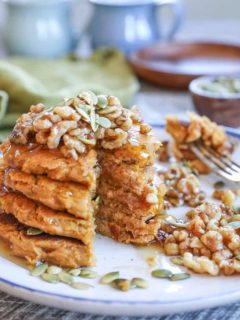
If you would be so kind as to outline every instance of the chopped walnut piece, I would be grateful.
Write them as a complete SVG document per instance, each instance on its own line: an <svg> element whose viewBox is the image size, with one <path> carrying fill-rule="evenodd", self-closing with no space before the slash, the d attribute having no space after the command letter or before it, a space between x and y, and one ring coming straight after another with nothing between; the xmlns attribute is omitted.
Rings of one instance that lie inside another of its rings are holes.
<svg viewBox="0 0 240 320"><path fill-rule="evenodd" d="M217 199L223 202L226 206L233 207L234 202L236 197L232 190L215 190L212 196L213 196L213 198Z"/></svg>

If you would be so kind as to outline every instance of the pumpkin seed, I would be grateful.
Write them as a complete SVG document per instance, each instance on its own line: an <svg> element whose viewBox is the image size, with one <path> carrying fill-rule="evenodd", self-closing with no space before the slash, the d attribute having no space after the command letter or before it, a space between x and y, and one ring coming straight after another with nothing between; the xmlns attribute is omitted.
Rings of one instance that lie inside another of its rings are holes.
<svg viewBox="0 0 240 320"><path fill-rule="evenodd" d="M48 282L53 283L57 283L59 282L59 278L57 274L55 274L43 273L41 276L42 279Z"/></svg>
<svg viewBox="0 0 240 320"><path fill-rule="evenodd" d="M98 95L97 98L98 99L97 102L97 106L99 106L101 108L105 108L107 106L108 102L107 97L103 95Z"/></svg>
<svg viewBox="0 0 240 320"><path fill-rule="evenodd" d="M66 272L63 271L59 273L58 276L60 281L66 284L71 285L74 281L72 276Z"/></svg>
<svg viewBox="0 0 240 320"><path fill-rule="evenodd" d="M100 279L100 283L105 284L109 284L113 281L119 278L120 273L117 271L115 272L111 272L106 274Z"/></svg>
<svg viewBox="0 0 240 320"><path fill-rule="evenodd" d="M179 274L174 274L168 279L172 281L177 281L184 280L190 278L190 274L186 273L177 273Z"/></svg>
<svg viewBox="0 0 240 320"><path fill-rule="evenodd" d="M142 278L136 278L138 277L134 278L131 281L131 286L133 287L140 288L144 289L149 287L149 284L146 280Z"/></svg>
<svg viewBox="0 0 240 320"><path fill-rule="evenodd" d="M166 218L165 221L166 222L171 225L177 227L182 228L186 228L189 224L189 222L179 222L176 220L171 216L170 216Z"/></svg>
<svg viewBox="0 0 240 320"><path fill-rule="evenodd" d="M72 288L80 290L87 290L91 288L94 288L92 285L84 283L78 282L73 282L71 285Z"/></svg>
<svg viewBox="0 0 240 320"><path fill-rule="evenodd" d="M94 200L96 204L99 204L101 200L101 197L99 195L94 199L96 200Z"/></svg>
<svg viewBox="0 0 240 320"><path fill-rule="evenodd" d="M81 271L81 269L79 268L74 268L76 269L72 269L68 271L69 274L73 276L79 276L79 275Z"/></svg>
<svg viewBox="0 0 240 320"><path fill-rule="evenodd" d="M106 129L107 129L111 127L111 122L108 118L104 117L99 117L97 121L99 125Z"/></svg>
<svg viewBox="0 0 240 320"><path fill-rule="evenodd" d="M90 122L90 118L88 114L87 114L85 110L82 109L84 108L77 107L76 109L81 116L87 121Z"/></svg>
<svg viewBox="0 0 240 320"><path fill-rule="evenodd" d="M240 261L240 255L238 255L234 258L239 261Z"/></svg>
<svg viewBox="0 0 240 320"><path fill-rule="evenodd" d="M236 221L240 221L240 214L236 214L232 216L229 221L231 222Z"/></svg>
<svg viewBox="0 0 240 320"><path fill-rule="evenodd" d="M153 270L151 274L153 277L158 278L170 278L172 276L172 272L168 270L164 269L156 269L158 270Z"/></svg>
<svg viewBox="0 0 240 320"><path fill-rule="evenodd" d="M217 189L223 189L225 187L225 183L222 181L218 181L214 183L214 188Z"/></svg>
<svg viewBox="0 0 240 320"><path fill-rule="evenodd" d="M85 269L81 270L79 277L80 275L80 277L92 279L97 277L98 275L96 272L88 269Z"/></svg>
<svg viewBox="0 0 240 320"><path fill-rule="evenodd" d="M51 265L53 266L48 267L47 272L47 273L52 274L57 274L61 272L62 272L62 268L57 266Z"/></svg>
<svg viewBox="0 0 240 320"><path fill-rule="evenodd" d="M40 274L46 273L44 272L48 269L48 265L47 263L44 263L40 264L32 270L31 275L33 276L37 276L35 277L42 275Z"/></svg>
<svg viewBox="0 0 240 320"><path fill-rule="evenodd" d="M97 130L98 126L96 124L96 117L94 108L92 108L90 112L90 119L92 130L95 132Z"/></svg>
<svg viewBox="0 0 240 320"><path fill-rule="evenodd" d="M104 109L98 111L98 114L101 115L108 114L114 112L118 110L118 107L116 106L110 106L112 107L107 107Z"/></svg>
<svg viewBox="0 0 240 320"><path fill-rule="evenodd" d="M128 291L130 289L131 285L130 281L126 279L116 279L111 282L111 286L119 290L124 291Z"/></svg>
<svg viewBox="0 0 240 320"><path fill-rule="evenodd" d="M79 97L85 100L88 104L93 105L97 104L97 102L98 100L96 95L91 91L85 91L81 93L80 93Z"/></svg>
<svg viewBox="0 0 240 320"><path fill-rule="evenodd" d="M78 139L82 142L87 145L90 145L95 146L96 144L96 139L88 139L81 136L78 136Z"/></svg>
<svg viewBox="0 0 240 320"><path fill-rule="evenodd" d="M228 226L230 226L234 229L239 229L240 227L240 221L233 221L229 223L228 222Z"/></svg>
<svg viewBox="0 0 240 320"><path fill-rule="evenodd" d="M183 258L179 256L180 257L174 257L170 259L171 262L176 265L181 266L183 265Z"/></svg>
<svg viewBox="0 0 240 320"><path fill-rule="evenodd" d="M240 214L240 208L238 207L233 207L233 209L236 215L239 214ZM236 195L240 195L240 193L238 194Z"/></svg>
<svg viewBox="0 0 240 320"><path fill-rule="evenodd" d="M28 228L27 231L27 235L39 235L43 233L43 231L39 229L31 227L32 228Z"/></svg>

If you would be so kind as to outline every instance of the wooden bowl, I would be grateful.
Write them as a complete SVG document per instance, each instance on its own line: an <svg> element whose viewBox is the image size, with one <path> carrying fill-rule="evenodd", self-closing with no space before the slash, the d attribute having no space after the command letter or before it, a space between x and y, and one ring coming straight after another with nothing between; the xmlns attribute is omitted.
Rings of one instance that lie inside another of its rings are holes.
<svg viewBox="0 0 240 320"><path fill-rule="evenodd" d="M192 81L189 86L189 89L191 93L193 102L195 106L197 112L201 115L205 115L215 122L219 124L228 126L233 127L240 127L240 93L219 93L207 91L202 89L199 85L205 81L209 81L216 79L216 77L201 77Z"/></svg>
<svg viewBox="0 0 240 320"><path fill-rule="evenodd" d="M129 57L129 61L135 72L139 77L160 86L176 89L187 89L190 82L197 77L207 75L223 75L240 74L240 46L221 43L195 42L170 42L168 43L158 43L140 50L131 54Z"/></svg>

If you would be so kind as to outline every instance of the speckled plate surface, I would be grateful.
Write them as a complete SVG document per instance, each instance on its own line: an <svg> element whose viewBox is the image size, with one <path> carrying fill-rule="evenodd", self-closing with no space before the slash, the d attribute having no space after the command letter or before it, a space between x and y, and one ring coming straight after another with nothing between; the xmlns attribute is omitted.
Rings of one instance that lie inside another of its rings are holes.
<svg viewBox="0 0 240 320"><path fill-rule="evenodd" d="M224 277L226 276L213 277L193 274L191 278L184 281L172 282L165 279L155 279L150 276L151 269L146 262L147 256L155 256L158 262L156 267L165 268L178 272L185 269L174 265L163 255L157 247L143 248L137 248L133 246L120 244L97 234L95 241L95 254L97 258L97 266L95 270L101 275L113 271L120 271L122 278L142 277L148 280L150 285L150 289L137 289L126 292L120 292L108 286L99 285L98 279L81 281L93 284L93 289L86 291L79 291L62 284L50 284L29 275L29 271L3 257L0 257L0 290L33 302L80 312L108 315L122 315L137 316L160 315L212 307L233 302L240 300L239 276ZM212 190L212 184L219 179L212 174L201 179L204 190L210 194ZM156 125L155 130L160 139L167 138L162 125ZM183 207L171 211L178 216L183 216L189 208ZM240 140L240 131L228 129L228 133ZM234 158L240 159L240 149L237 149Z"/></svg>

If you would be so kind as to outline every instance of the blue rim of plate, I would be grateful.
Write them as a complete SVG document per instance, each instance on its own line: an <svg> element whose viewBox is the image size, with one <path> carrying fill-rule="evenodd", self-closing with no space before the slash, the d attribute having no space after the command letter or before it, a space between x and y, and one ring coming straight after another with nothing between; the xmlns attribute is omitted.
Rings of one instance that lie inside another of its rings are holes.
<svg viewBox="0 0 240 320"><path fill-rule="evenodd" d="M13 282L0 277L0 283L4 283L6 285L10 287L15 288L26 291L30 293L37 293L45 296L58 298L61 299L65 299L72 300L80 302L85 302L103 304L107 305L111 304L130 305L158 305L156 304L163 305L183 304L187 301L178 300L168 301L170 302L160 300L156 300L146 301L142 300L134 301L114 300L94 299L78 297L71 296L62 294L58 294L42 290L34 289L17 284ZM228 127L224 127L226 133L236 138L240 139L240 130ZM228 296L232 294L239 295L236 299L240 299L240 289L235 289L237 290L232 290L223 294L218 294L217 298L223 298ZM193 299L188 299L187 302L197 302L204 301L216 298L215 296L206 296L204 297L197 297ZM152 127L158 129L165 129L165 123L160 123L158 124L151 124Z"/></svg>

